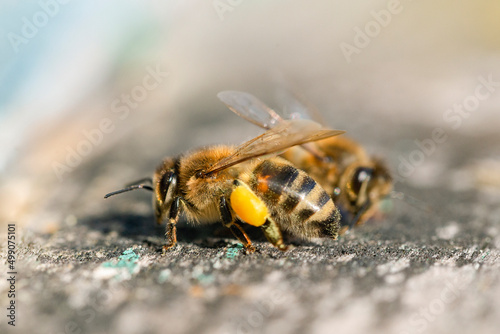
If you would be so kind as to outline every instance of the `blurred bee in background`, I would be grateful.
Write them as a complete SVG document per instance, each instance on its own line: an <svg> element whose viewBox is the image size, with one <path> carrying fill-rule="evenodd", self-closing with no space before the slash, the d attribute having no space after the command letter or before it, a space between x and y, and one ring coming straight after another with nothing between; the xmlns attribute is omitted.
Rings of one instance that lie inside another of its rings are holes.
<svg viewBox="0 0 500 334"><path fill-rule="evenodd" d="M123 189L109 193L104 198L129 191L139 189L146 189L154 192L153 199L154 212L158 223L167 222L165 251L177 243L176 225L183 212L190 221L210 223L220 221L231 230L234 236L240 240L248 251L254 251L254 247L240 224L242 222L261 228L267 239L279 249L284 251L288 247L283 243L282 229L300 237L328 237L336 240L338 234L340 215L330 196L307 174L283 158L268 155L276 155L290 147L339 135L344 131L325 129L319 124L309 120L284 121L257 137L248 141L235 148L230 146L215 146L199 149L174 158L167 158L163 160L152 178L143 179Z"/></svg>
<svg viewBox="0 0 500 334"><path fill-rule="evenodd" d="M378 159L369 156L360 144L348 138L343 136L328 138L292 148L283 153L282 157L292 162L294 166L305 171L323 187L332 198L342 214L340 235L357 225L362 225L376 213L381 200L389 196L392 190L392 179L388 168ZM224 91L217 94L220 100L227 105L230 110L250 122L266 129L272 129L283 124L286 120L258 99L249 93L234 91ZM311 118L310 112L295 99L289 99L294 103L290 118Z"/></svg>

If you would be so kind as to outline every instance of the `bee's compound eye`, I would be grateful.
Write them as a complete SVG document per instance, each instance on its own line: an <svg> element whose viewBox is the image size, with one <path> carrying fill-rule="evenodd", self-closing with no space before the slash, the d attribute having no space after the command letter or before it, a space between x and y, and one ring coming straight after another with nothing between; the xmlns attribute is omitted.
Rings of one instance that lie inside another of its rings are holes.
<svg viewBox="0 0 500 334"><path fill-rule="evenodd" d="M373 169L371 168L362 167L358 167L355 172L352 179L352 189L355 193L359 193L361 187L364 182L368 182L372 176L373 172Z"/></svg>
<svg viewBox="0 0 500 334"><path fill-rule="evenodd" d="M165 201L166 197L166 196L171 185L174 180L175 174L173 171L169 171L165 173L164 173L160 181L160 193L162 197L162 201Z"/></svg>

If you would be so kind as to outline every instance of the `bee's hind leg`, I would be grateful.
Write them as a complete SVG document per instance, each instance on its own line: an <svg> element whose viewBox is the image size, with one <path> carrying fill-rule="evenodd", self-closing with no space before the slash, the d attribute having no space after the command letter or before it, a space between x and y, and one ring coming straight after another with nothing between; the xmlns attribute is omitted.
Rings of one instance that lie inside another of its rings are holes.
<svg viewBox="0 0 500 334"><path fill-rule="evenodd" d="M252 253L256 250L254 246L252 244L248 236L241 226L235 222L233 222L229 227L229 228L235 237L243 244L245 248L248 252Z"/></svg>
<svg viewBox="0 0 500 334"><path fill-rule="evenodd" d="M229 228L233 235L244 245L245 249L249 252L254 252L255 248L252 244L248 236L241 226L235 222L235 220L232 215L225 197L221 197L219 205L220 213L223 225Z"/></svg>
<svg viewBox="0 0 500 334"><path fill-rule="evenodd" d="M264 234L268 240L270 242L281 251L286 251L289 247L284 244L282 235L281 230L278 224L270 217L268 217L267 219L266 217L266 221L261 227L261 228Z"/></svg>

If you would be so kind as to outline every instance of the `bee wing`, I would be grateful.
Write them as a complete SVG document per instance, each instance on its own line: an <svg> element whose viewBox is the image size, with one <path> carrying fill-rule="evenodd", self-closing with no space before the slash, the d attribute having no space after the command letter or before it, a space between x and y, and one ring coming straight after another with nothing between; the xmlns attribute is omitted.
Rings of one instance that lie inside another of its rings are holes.
<svg viewBox="0 0 500 334"><path fill-rule="evenodd" d="M261 135L250 140L237 147L234 153L218 162L205 172L205 175L217 172L237 164L254 158L279 152L295 145L301 145L305 143L343 134L345 131L326 129L316 122L309 120L282 120L279 124Z"/></svg>
<svg viewBox="0 0 500 334"><path fill-rule="evenodd" d="M307 101L300 95L288 89L279 89L276 95L277 99L281 104L285 106L283 109L283 114L285 119L307 119L312 120L320 124L326 124L323 117L317 109Z"/></svg>
<svg viewBox="0 0 500 334"><path fill-rule="evenodd" d="M285 120L277 114L274 110L270 108L257 98L249 93L238 91L221 91L216 96L232 111L241 117L254 124L265 129L271 129Z"/></svg>

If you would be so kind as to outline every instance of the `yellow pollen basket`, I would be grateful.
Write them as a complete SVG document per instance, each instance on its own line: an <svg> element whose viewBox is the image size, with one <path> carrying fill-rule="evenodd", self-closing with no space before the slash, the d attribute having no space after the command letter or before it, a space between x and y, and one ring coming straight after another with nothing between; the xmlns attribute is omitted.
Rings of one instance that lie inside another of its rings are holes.
<svg viewBox="0 0 500 334"><path fill-rule="evenodd" d="M259 198L246 186L240 185L235 188L232 192L230 198L232 208L239 217L241 219L245 222L251 225L256 226L260 226L264 224L269 214L266 206L263 201Z"/></svg>

